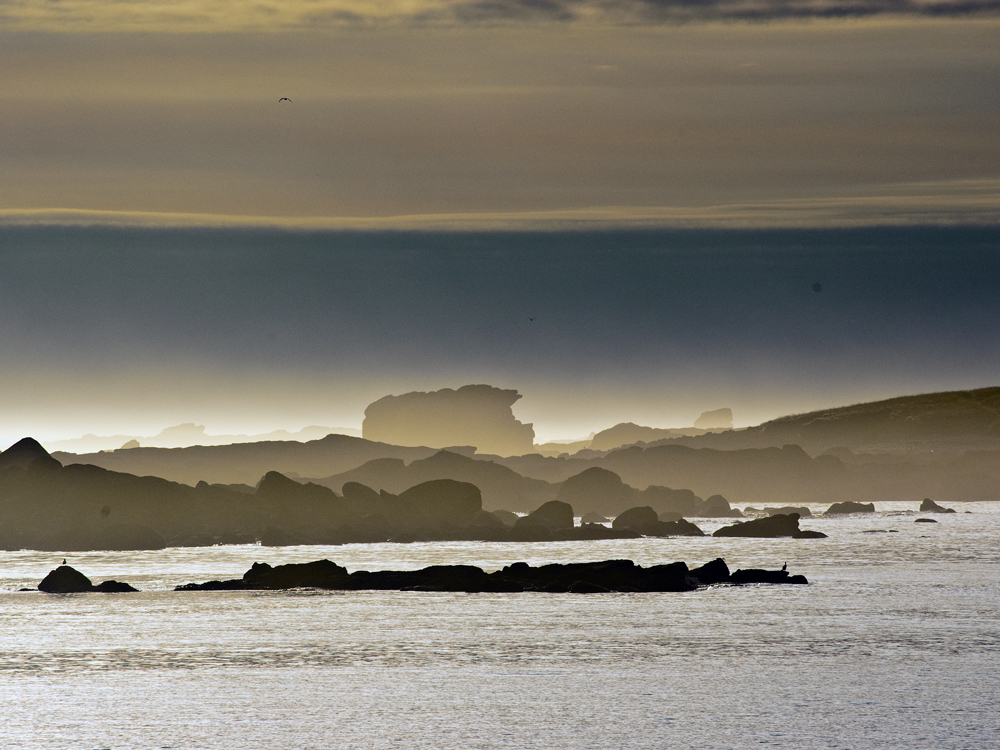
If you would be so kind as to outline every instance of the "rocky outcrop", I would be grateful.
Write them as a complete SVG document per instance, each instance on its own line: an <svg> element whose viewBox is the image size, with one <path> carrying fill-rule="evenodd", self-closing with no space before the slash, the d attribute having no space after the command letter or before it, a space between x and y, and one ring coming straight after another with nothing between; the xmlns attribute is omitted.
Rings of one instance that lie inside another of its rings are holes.
<svg viewBox="0 0 1000 750"><path fill-rule="evenodd" d="M925 498L921 503L919 510L921 512L953 513L957 512L953 509L946 508L939 505L929 498Z"/></svg>
<svg viewBox="0 0 1000 750"><path fill-rule="evenodd" d="M863 503L848 501L833 503L823 515L839 515L861 513L875 513L874 503Z"/></svg>
<svg viewBox="0 0 1000 750"><path fill-rule="evenodd" d="M128 584L112 580L105 581L95 586L89 578L71 566L63 564L51 571L38 585L38 590L47 593L78 593L95 592L112 593L133 592L138 590Z"/></svg>
<svg viewBox="0 0 1000 750"><path fill-rule="evenodd" d="M748 521L721 528L714 532L713 537L742 537L765 538L791 537L798 538L817 538L826 537L820 532L813 532L804 537L799 527L799 517L797 513L786 514L780 514Z"/></svg>
<svg viewBox="0 0 1000 750"><path fill-rule="evenodd" d="M535 568L523 562L514 563L492 573L467 565L437 565L414 571L356 571L352 573L328 560L272 567L265 563L256 563L239 579L188 584L177 587L178 591L268 590L273 589L311 588L331 590L387 590L453 592L520 592L527 591L583 594L613 592L681 592L694 590L702 586L726 583L806 583L804 576L791 576L785 571L750 570L738 571L731 576L724 560L718 559L691 571L683 561L643 568L628 560L543 565Z"/></svg>
<svg viewBox="0 0 1000 750"><path fill-rule="evenodd" d="M367 407L361 431L365 439L405 446L426 446L441 448L458 445L475 445L479 452L507 456L528 454L533 451L534 433L532 425L519 422L514 416L511 407L521 396L516 390L506 390L487 385L467 385L457 389L444 389L433 392L415 392L382 398Z"/></svg>

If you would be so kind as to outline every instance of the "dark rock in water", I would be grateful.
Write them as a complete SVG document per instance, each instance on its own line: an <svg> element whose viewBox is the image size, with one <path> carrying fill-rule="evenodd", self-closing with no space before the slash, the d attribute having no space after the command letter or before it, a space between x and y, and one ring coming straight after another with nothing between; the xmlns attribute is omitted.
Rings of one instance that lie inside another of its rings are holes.
<svg viewBox="0 0 1000 750"><path fill-rule="evenodd" d="M320 588L334 589L341 588L347 580L348 574L346 569L326 559L314 562L286 564L273 567L265 563L255 563L244 575L242 580L246 583L248 588L259 589Z"/></svg>
<svg viewBox="0 0 1000 750"><path fill-rule="evenodd" d="M89 578L72 567L67 565L60 565L46 576L38 585L38 590L48 593L76 593L93 591L94 587Z"/></svg>
<svg viewBox="0 0 1000 750"><path fill-rule="evenodd" d="M929 498L925 498L921 503L918 511L923 512L955 513L958 512L953 509L946 508L939 505Z"/></svg>
<svg viewBox="0 0 1000 750"><path fill-rule="evenodd" d="M689 571L689 576L702 585L710 585L730 582L730 572L728 566L722 558L717 558L712 561Z"/></svg>
<svg viewBox="0 0 1000 750"><path fill-rule="evenodd" d="M591 582L582 581L578 581L568 586L567 593L581 594L604 593L612 593L612 590Z"/></svg>
<svg viewBox="0 0 1000 750"><path fill-rule="evenodd" d="M730 582L739 585L758 583L771 584L807 584L808 582L805 576L799 575L792 576L785 570L774 571L759 569L740 569L732 573Z"/></svg>
<svg viewBox="0 0 1000 750"><path fill-rule="evenodd" d="M792 536L794 538L799 539L828 538L828 535L818 531L812 530L801 530Z"/></svg>
<svg viewBox="0 0 1000 750"><path fill-rule="evenodd" d="M939 522L934 519L926 518L917 518L919 519L915 519L915 523L937 523Z"/></svg>
<svg viewBox="0 0 1000 750"><path fill-rule="evenodd" d="M573 508L567 503L555 500L545 503L537 509L526 516L519 518L515 523L515 529L520 529L527 526L541 526L551 530L574 527L574 519Z"/></svg>
<svg viewBox="0 0 1000 750"><path fill-rule="evenodd" d="M833 503L824 515L852 514L855 513L875 513L874 503L861 503L849 501Z"/></svg>
<svg viewBox="0 0 1000 750"><path fill-rule="evenodd" d="M712 535L716 537L745 537L766 538L789 537L797 535L800 531L798 524L799 518L797 513L783 515L777 515L752 520L719 529Z"/></svg>
<svg viewBox="0 0 1000 750"><path fill-rule="evenodd" d="M612 524L612 528L617 529L633 529L641 532L640 527L652 523L659 523L658 514L650 507L646 506L630 508L619 515L615 518Z"/></svg>
<svg viewBox="0 0 1000 750"><path fill-rule="evenodd" d="M135 592L139 591L128 583L111 580L106 580L101 583L96 585L93 590L97 592L110 593L119 593Z"/></svg>
<svg viewBox="0 0 1000 750"><path fill-rule="evenodd" d="M581 518L581 524L604 524L611 520L600 514L595 512L594 512L587 512Z"/></svg>

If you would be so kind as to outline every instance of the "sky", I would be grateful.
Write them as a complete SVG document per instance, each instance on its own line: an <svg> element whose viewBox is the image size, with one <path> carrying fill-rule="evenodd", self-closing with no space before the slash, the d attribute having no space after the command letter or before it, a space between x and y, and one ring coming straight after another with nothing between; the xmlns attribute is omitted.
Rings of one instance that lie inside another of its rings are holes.
<svg viewBox="0 0 1000 750"><path fill-rule="evenodd" d="M365 405L385 394L486 382L522 391L514 412L544 439L577 437L625 420L665 427L689 424L704 410L730 406L739 425L806 409L913 392L996 384L996 259L1000 206L1000 18L993 2L679 1L441 0L226 2L0 0L0 388L0 446L27 434L56 439L85 434L154 434L170 424L194 421L214 432L259 432L317 424L359 426Z"/></svg>

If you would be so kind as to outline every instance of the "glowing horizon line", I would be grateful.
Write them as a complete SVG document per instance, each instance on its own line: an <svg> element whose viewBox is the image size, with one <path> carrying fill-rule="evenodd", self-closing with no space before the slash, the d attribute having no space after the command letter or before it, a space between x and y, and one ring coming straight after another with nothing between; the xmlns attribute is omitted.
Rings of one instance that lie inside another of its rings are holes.
<svg viewBox="0 0 1000 750"><path fill-rule="evenodd" d="M0 227L34 226L162 228L264 228L298 230L511 230L528 229L537 230L657 228L842 228L874 226L969 225L1000 225L1000 180L956 182L959 191L925 195L777 200L695 207L637 206L599 206L576 209L500 212L404 214L385 216L290 216L56 208L0 209Z"/></svg>

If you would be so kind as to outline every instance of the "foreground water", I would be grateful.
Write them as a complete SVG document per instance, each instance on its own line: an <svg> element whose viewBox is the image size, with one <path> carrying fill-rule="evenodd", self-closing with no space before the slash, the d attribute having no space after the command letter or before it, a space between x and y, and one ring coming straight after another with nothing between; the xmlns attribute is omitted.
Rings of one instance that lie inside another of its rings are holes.
<svg viewBox="0 0 1000 750"><path fill-rule="evenodd" d="M1000 506L982 503L959 506L960 514L934 515L937 524L915 523L914 505L884 503L877 515L808 519L801 525L829 533L828 540L682 538L523 544L453 543L275 548L221 547L134 553L68 553L69 562L96 581L116 577L144 590L134 595L48 595L16 589L37 584L63 554L0 552L0 748L674 748L963 748L981 750L1000 746ZM171 592L180 583L238 576L255 560L278 563L329 558L351 569L411 569L438 563L471 563L491 570L517 560L538 563L623 558L646 564L684 560L695 566L718 556L735 567L781 567L808 576L810 586L716 587L691 593L578 595L385 592ZM722 524L702 523L707 532Z"/></svg>

